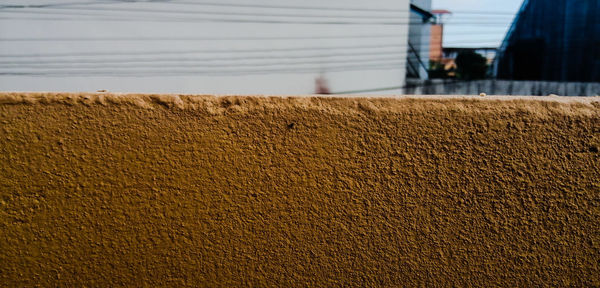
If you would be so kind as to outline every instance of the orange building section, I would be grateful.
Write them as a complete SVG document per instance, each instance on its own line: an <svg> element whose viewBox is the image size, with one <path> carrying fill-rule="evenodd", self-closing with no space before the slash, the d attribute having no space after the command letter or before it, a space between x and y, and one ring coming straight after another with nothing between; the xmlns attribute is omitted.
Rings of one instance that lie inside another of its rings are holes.
<svg viewBox="0 0 600 288"><path fill-rule="evenodd" d="M230 287L395 287L470 286L493 287L563 286L600 287L600 98L455 98L437 99L228 97L157 95L59 94L0 94L0 283L7 287L119 287L123 286Z"/></svg>
<svg viewBox="0 0 600 288"><path fill-rule="evenodd" d="M439 24L431 25L430 52L430 61L441 62L443 59L443 25Z"/></svg>

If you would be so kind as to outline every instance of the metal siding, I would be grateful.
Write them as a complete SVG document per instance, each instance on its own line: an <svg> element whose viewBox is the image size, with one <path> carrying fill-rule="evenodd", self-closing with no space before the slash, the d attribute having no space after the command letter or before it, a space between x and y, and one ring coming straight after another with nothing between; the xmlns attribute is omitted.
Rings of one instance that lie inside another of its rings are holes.
<svg viewBox="0 0 600 288"><path fill-rule="evenodd" d="M597 50L600 43L600 6L599 1L587 0L530 0L527 4L504 43L497 60L497 77L504 79L566 81L596 82L600 80L600 64Z"/></svg>

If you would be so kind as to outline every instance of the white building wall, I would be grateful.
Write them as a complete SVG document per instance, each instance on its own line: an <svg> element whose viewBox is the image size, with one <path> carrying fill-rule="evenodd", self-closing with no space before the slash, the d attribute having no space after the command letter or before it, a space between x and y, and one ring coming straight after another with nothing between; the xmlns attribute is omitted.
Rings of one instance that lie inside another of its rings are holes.
<svg viewBox="0 0 600 288"><path fill-rule="evenodd" d="M231 0L226 3L252 5L279 6L342 7L356 10L326 10L176 5L178 1L143 3L116 3L112 1L98 0L98 5L70 6L66 9L3 9L0 14L0 82L0 91L95 91L101 89L124 92L179 93L307 94L315 92L315 78L322 76L327 80L331 92L363 90L402 86L405 80L409 6L409 0L339 0L321 1ZM128 9L137 10L152 9L163 11L187 11L185 15L123 11ZM248 22L207 22L205 18L228 19L244 19ZM300 14L304 17L289 17L253 16L252 14ZM14 4L73 2L77 1L59 1L25 0ZM209 13L246 13L251 15L238 16ZM339 24L314 24L320 22L354 22ZM386 93L401 93L400 88ZM115 17L130 19L116 21ZM253 23L269 21L282 23ZM343 18L324 18L333 15ZM285 23L291 21L312 23Z"/></svg>

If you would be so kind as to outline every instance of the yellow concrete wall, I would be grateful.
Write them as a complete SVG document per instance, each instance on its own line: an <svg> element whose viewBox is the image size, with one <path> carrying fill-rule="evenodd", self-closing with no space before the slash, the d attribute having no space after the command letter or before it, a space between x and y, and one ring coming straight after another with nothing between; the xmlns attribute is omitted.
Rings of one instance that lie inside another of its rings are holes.
<svg viewBox="0 0 600 288"><path fill-rule="evenodd" d="M283 98L127 95L23 94L0 94L0 286L7 287L224 286L326 287L353 286L477 286L488 287L565 286L600 287L600 105L597 98L551 100L439 99Z"/></svg>

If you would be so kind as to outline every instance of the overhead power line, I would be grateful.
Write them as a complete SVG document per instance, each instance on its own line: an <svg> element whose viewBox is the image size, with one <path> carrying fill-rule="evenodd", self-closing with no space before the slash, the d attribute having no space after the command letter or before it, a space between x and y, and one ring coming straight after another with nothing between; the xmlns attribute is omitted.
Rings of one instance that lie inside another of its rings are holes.
<svg viewBox="0 0 600 288"><path fill-rule="evenodd" d="M36 65L59 64L63 65L72 64L109 64L113 63L125 65L140 63L183 62L205 62L228 61L251 60L291 59L298 59L331 58L365 56L394 55L406 55L407 51L387 51L383 52L371 51L367 52L349 53L342 52L323 54L293 55L278 55L240 56L234 57L230 56L222 57L213 57L189 58L175 57L147 58L121 59L83 59L71 61L62 59L49 61L39 60L13 61L0 61L0 64L5 65Z"/></svg>
<svg viewBox="0 0 600 288"><path fill-rule="evenodd" d="M197 21L226 22L238 22L275 23L284 24L288 23L307 24L354 24L387 25L397 25L402 23L394 20L399 17L385 16L381 16L377 17L373 16L357 15L320 15L300 14L252 12L229 12L198 10L191 11L187 10L155 9L118 7L120 8L100 7L94 7L92 8L61 5L63 6L53 6L43 7L45 11L41 11L40 14L49 14L46 10L67 11L73 11L78 12L83 11L121 13L138 14L158 14L164 17L161 20L176 21L190 20ZM221 17L209 18L211 17L175 18L165 18L164 15L177 16L199 15L212 16L217 15L228 16L274 17L285 18L285 20L267 19L225 19ZM361 21L339 20L326 20L324 18L361 20L362 19L373 19L381 21ZM23 12L28 13L34 13L37 11L20 11L2 11L2 13L19 13ZM293 20L288 18L315 18L324 20ZM138 20L153 20L157 22L158 18L152 16L152 19L135 19ZM132 20L129 14L126 19L120 19L116 18L111 20ZM122 16L124 15L105 15L98 16ZM385 21L382 19L390 19Z"/></svg>
<svg viewBox="0 0 600 288"><path fill-rule="evenodd" d="M77 52L78 51L59 53L38 53L16 54L0 54L0 58L51 58L74 57L89 57L108 56L115 57L138 56L184 55L197 54L232 54L249 53L253 54L266 53L291 52L295 53L299 52L318 51L334 51L337 53L342 53L350 51L363 50L367 49L372 53L377 53L384 49L398 49L405 52L408 47L407 43L377 43L379 44L357 45L346 44L300 47L273 48L235 49L224 49L220 48L210 49L169 50L147 51L140 50L136 51L99 51ZM446 43L447 45L458 44L480 44L499 41L499 39L489 39L485 40L481 39L476 41L463 41ZM419 48L428 48L428 44L420 44ZM41 59L35 59L36 62Z"/></svg>
<svg viewBox="0 0 600 288"><path fill-rule="evenodd" d="M95 2L69 2L67 3L52 3L30 4L6 4L0 5L0 9L23 9L40 8L57 7L61 6L82 5L92 5L105 4L107 3Z"/></svg>
<svg viewBox="0 0 600 288"><path fill-rule="evenodd" d="M413 24L425 25L425 23L390 21L360 21L326 20L319 21L287 20L248 19L236 19L214 18L206 17L202 18L198 17L192 18L165 18L167 17L158 18L144 17L146 18L136 17L105 17L92 19L90 18L69 18L35 17L0 17L0 20L20 20L43 21L75 21L96 22L100 21L131 22L173 23L199 23L204 22L227 23L251 23L274 24L295 24L318 25L369 25L392 26L415 25Z"/></svg>
<svg viewBox="0 0 600 288"><path fill-rule="evenodd" d="M26 54L0 54L0 58L20 58L43 57L69 57L92 56L115 56L120 55L124 56L139 55L160 55L169 54L173 55L219 53L261 53L284 52L311 51L344 50L369 49L388 48L402 48L404 44L400 43L390 43L388 44L354 45L330 46L315 46L303 47L281 48L269 48L247 49L232 49L228 50L224 49L201 49L179 50L142 51L129 51L85 52L48 53L38 54L34 53Z"/></svg>
<svg viewBox="0 0 600 288"><path fill-rule="evenodd" d="M220 49L185 50L172 50L150 51L109 51L87 52L76 52L32 54L0 54L0 58L28 58L78 57L114 56L112 57L125 56L162 55L205 54L220 54L257 53L295 52L318 51L335 51L340 54L343 51L369 49L374 53L379 49L400 49L407 48L407 45L403 43L390 43L388 44L359 45L325 46L303 47L273 48L243 49L236 49L232 50ZM460 42L464 44L469 42Z"/></svg>
<svg viewBox="0 0 600 288"><path fill-rule="evenodd" d="M218 64L174 63L167 64L145 63L150 65L145 65L118 67L107 65L96 65L85 67L37 67L32 72L26 67L16 67L19 69L5 70L0 69L0 75L38 75L35 73L42 73L60 75L86 75L94 71L93 75L118 74L118 75L141 76L149 74L160 75L164 72L168 74L168 71L184 71L180 68L194 68L189 70L189 74L199 73L201 75L208 73L215 72L224 73L223 68L230 68L240 73L247 71L239 68L248 67L255 68L262 67L282 66L289 69L300 66L304 66L318 63L318 67L330 67L331 64L357 64L359 63L375 65L374 62L388 64L393 62L399 65L403 64L405 55L398 53L398 57L387 57L363 59L341 59L333 61L332 60L304 61L295 61L264 63L238 63ZM409 59L415 60L416 55L408 55ZM265 68L259 71L273 71ZM254 68L252 73L259 73ZM212 68L209 70L203 70L201 69ZM399 67L395 67L402 69L403 66Z"/></svg>
<svg viewBox="0 0 600 288"><path fill-rule="evenodd" d="M389 13L408 12L410 9L396 9L374 8L366 6L364 7L332 6L328 6L284 5L276 5L254 4L225 3L218 2L196 1L182 1L177 0L170 2L170 4L177 5L202 6L232 7L268 9L281 9L304 10L315 10L320 11L324 10L329 11L347 11L368 12Z"/></svg>
<svg viewBox="0 0 600 288"><path fill-rule="evenodd" d="M335 11L375 12L388 13L408 12L408 9L386 9L367 7L352 7L342 6L338 7L330 6L323 6L275 5L253 4L228 3L224 2L192 1L171 1L166 3L148 2L144 2L144 4L159 4L164 6L166 4L173 5L196 6L207 6L222 7L245 8L270 9L297 10ZM83 2L34 4L24 5L20 4L8 5L0 5L0 9L28 9L43 8L66 7L77 7L109 5L119 4L119 5L136 3L138 1L114 1L112 2Z"/></svg>
<svg viewBox="0 0 600 288"><path fill-rule="evenodd" d="M154 71L150 71L147 69L140 70L118 71L83 70L62 72L52 71L0 71L0 76L32 76L55 77L63 77L67 76L72 77L145 77L159 76L161 77L172 76L229 76L260 75L278 73L293 74L323 72L355 71L368 70L391 70L404 69L402 61L393 62L387 61L358 65L346 65L326 66L320 65L309 67L294 68L284 67L272 69L233 69L226 70L212 69L208 70L196 69L161 69Z"/></svg>
<svg viewBox="0 0 600 288"><path fill-rule="evenodd" d="M382 55L385 57L373 57L362 59L351 58L349 59L311 59L291 60L287 59L275 61L254 63L197 63L193 62L173 63L154 63L150 62L138 63L134 66L126 63L123 65L118 63L96 64L89 64L74 66L60 64L51 66L48 64L44 64L39 67L35 67L35 69L60 70L94 69L95 70L99 69L130 70L133 68L155 69L178 68L228 68L251 67L259 67L300 65L319 64L325 65L332 64L340 64L359 63L381 61L394 61L403 60L403 55L396 55L393 57L389 55ZM29 67L17 66L17 69Z"/></svg>
<svg viewBox="0 0 600 288"><path fill-rule="evenodd" d="M398 21L360 21L326 20L319 21L285 20L257 19L236 19L196 17L192 18L153 17L111 16L99 16L94 18L84 17L75 14L67 16L69 18L51 17L8 17L6 16L0 17L0 21L5 20L51 21L73 21L96 22L100 21L127 22L171 23L201 23L205 22L226 23L248 23L271 24L295 24L318 25L369 25L392 26L427 25L431 23ZM505 27L508 22L491 22L479 21L477 22L450 22L443 24L446 26L475 26L480 29L482 26L491 27Z"/></svg>
<svg viewBox="0 0 600 288"><path fill-rule="evenodd" d="M35 62L31 61L24 62L14 61L4 61L0 62L5 68L37 68L41 67L62 68L77 68L88 67L95 68L109 65L133 67L140 67L146 64L166 66L171 65L179 66L184 65L201 66L207 63L222 62L214 66L233 65L238 62L269 60L290 60L303 59L303 63L319 59L318 62L326 63L338 61L347 62L351 62L361 57L370 56L394 56L393 59L403 59L407 57L411 59L417 57L414 53L410 53L405 51L398 51L396 52L379 53L347 54L342 53L335 55L283 55L279 56L241 57L205 58L164 59L153 59L149 58L141 59L91 59L84 61L39 61ZM346 57L343 59L338 59L341 57Z"/></svg>
<svg viewBox="0 0 600 288"><path fill-rule="evenodd" d="M80 42L113 41L231 41L254 40L308 40L331 39L365 39L396 38L408 35L405 33L400 33L396 34L369 35L367 34L361 35L335 35L313 36L256 36L250 37L246 36L224 37L171 37L167 36L163 37L26 37L4 38L0 38L0 41L29 42Z"/></svg>
<svg viewBox="0 0 600 288"><path fill-rule="evenodd" d="M167 5L195 7L221 7L240 8L259 9L262 11L266 9L293 10L337 11L335 12L346 11L360 12L387 13L392 13L409 12L409 9L397 9L383 8L363 7L333 6L329 5L325 6L297 5L285 5L234 3L229 2L201 1L172 0L167 2L137 1L122 1L100 2L102 1L88 2L49 3L33 4L8 4L0 5L0 9L30 9L41 8L64 7L106 6L117 5L135 4L156 5L162 6ZM515 16L517 11L496 11L474 10L452 10L452 14L479 15L494 15Z"/></svg>
<svg viewBox="0 0 600 288"><path fill-rule="evenodd" d="M276 13L252 12L206 11L208 10L175 10L153 9L145 9L139 8L135 9L117 8L109 8L99 7L91 8L69 7L54 7L44 9L10 10L0 11L0 13L17 14L63 15L70 16L123 16L118 13L130 13L126 16L133 14L157 14L173 16L205 15L240 16L263 17L319 18L350 19L358 20L365 19L389 19L396 20L400 17L397 15L392 16L370 15L326 15L304 14ZM83 13L78 11L100 12L102 13ZM112 15L108 13L117 13Z"/></svg>
<svg viewBox="0 0 600 288"><path fill-rule="evenodd" d="M302 36L254 36L250 37L242 36L218 37L196 37L192 36L174 37L165 36L159 37L96 37L23 37L0 38L0 42L128 42L151 41L211 41L215 42L222 41L261 41L265 40L272 41L307 40L337 40L344 39L349 40L372 39L396 39L408 35L405 33L396 33L398 34L376 35L324 35ZM468 35L489 35L489 32L484 32L480 33L454 33L453 36ZM490 39L480 39L476 42L484 42ZM457 42L458 45L463 42ZM495 41L496 39L491 39Z"/></svg>
<svg viewBox="0 0 600 288"><path fill-rule="evenodd" d="M4 65L5 68L18 69L16 70L31 68L38 70L43 69L55 71L63 70L80 72L83 69L95 69L93 70L111 69L111 71L128 71L143 68L146 70L151 69L190 68L220 68L261 67L279 66L284 65L285 67L300 66L304 66L310 64L328 65L336 63L345 64L352 64L377 61L404 61L405 57L414 60L418 60L418 56L401 51L394 53L368 54L367 52L362 55L353 54L323 55L304 55L296 57L283 56L279 58L287 61L248 63L229 63L234 61L263 60L270 60L277 59L276 57L261 57L257 59L246 57L213 59L209 58L193 59L182 62L160 63L154 59L136 59L144 61L127 60L111 63L103 59L99 59L93 60L88 63L74 63L83 65L72 65L68 62L61 62L47 63L41 62L31 66L21 63L13 64L17 67L7 67L11 65ZM339 59L339 57L347 57L350 56L381 56L376 58L358 59L355 57L348 59ZM198 63L197 61L211 62L222 61L226 61L227 63ZM294 59L304 59L300 61L289 61ZM324 57L338 58L336 59L322 58ZM132 65L132 62L137 63Z"/></svg>
<svg viewBox="0 0 600 288"><path fill-rule="evenodd" d="M200 6L236 7L270 9L279 9L314 10L350 11L391 13L406 12L410 10L406 9L397 9L375 8L368 7L364 8L340 7L335 7L327 6L323 7L319 6L301 6L279 5L249 4L222 3L218 2L192 1L178 0L169 1L169 4L179 5ZM509 15L514 16L517 12L505 11L461 10L452 10L452 14L473 14L496 15Z"/></svg>
<svg viewBox="0 0 600 288"><path fill-rule="evenodd" d="M17 13L51 15L60 15L74 17L92 16L101 17L105 20L120 21L182 22L195 22L199 21L206 22L238 22L296 24L339 24L388 25L396 25L425 24L421 21L397 21L402 19L397 15L393 16L353 15L325 15L303 14L275 13L253 12L240 12L193 10L176 10L137 8L122 8L98 7L90 8L64 5L56 7L54 6L46 7L41 12L39 8L24 10L18 10L0 11L0 13ZM199 15L210 16L218 15L225 16L230 16L261 17L261 19L224 18L189 17L189 15ZM507 23L503 22L494 23L485 18L480 18L487 21L469 22L460 23L458 22L452 22L453 25L466 24L496 24L503 25ZM132 16L133 13L138 15L143 14L157 14L161 17L154 16L137 18ZM34 18L33 20L74 20L76 19L56 18ZM316 21L287 19L290 18L316 18L321 20ZM113 14L83 13L80 11L103 12L108 12ZM164 15L175 16L186 16L177 18L167 17ZM374 19L378 20L389 19L385 21L365 21ZM285 18L285 20L273 19L272 18ZM339 19L351 19L356 21L341 20ZM80 20L89 21L90 19L85 18ZM122 13L127 13L127 15L118 15ZM262 19L265 17L270 17L270 19Z"/></svg>

